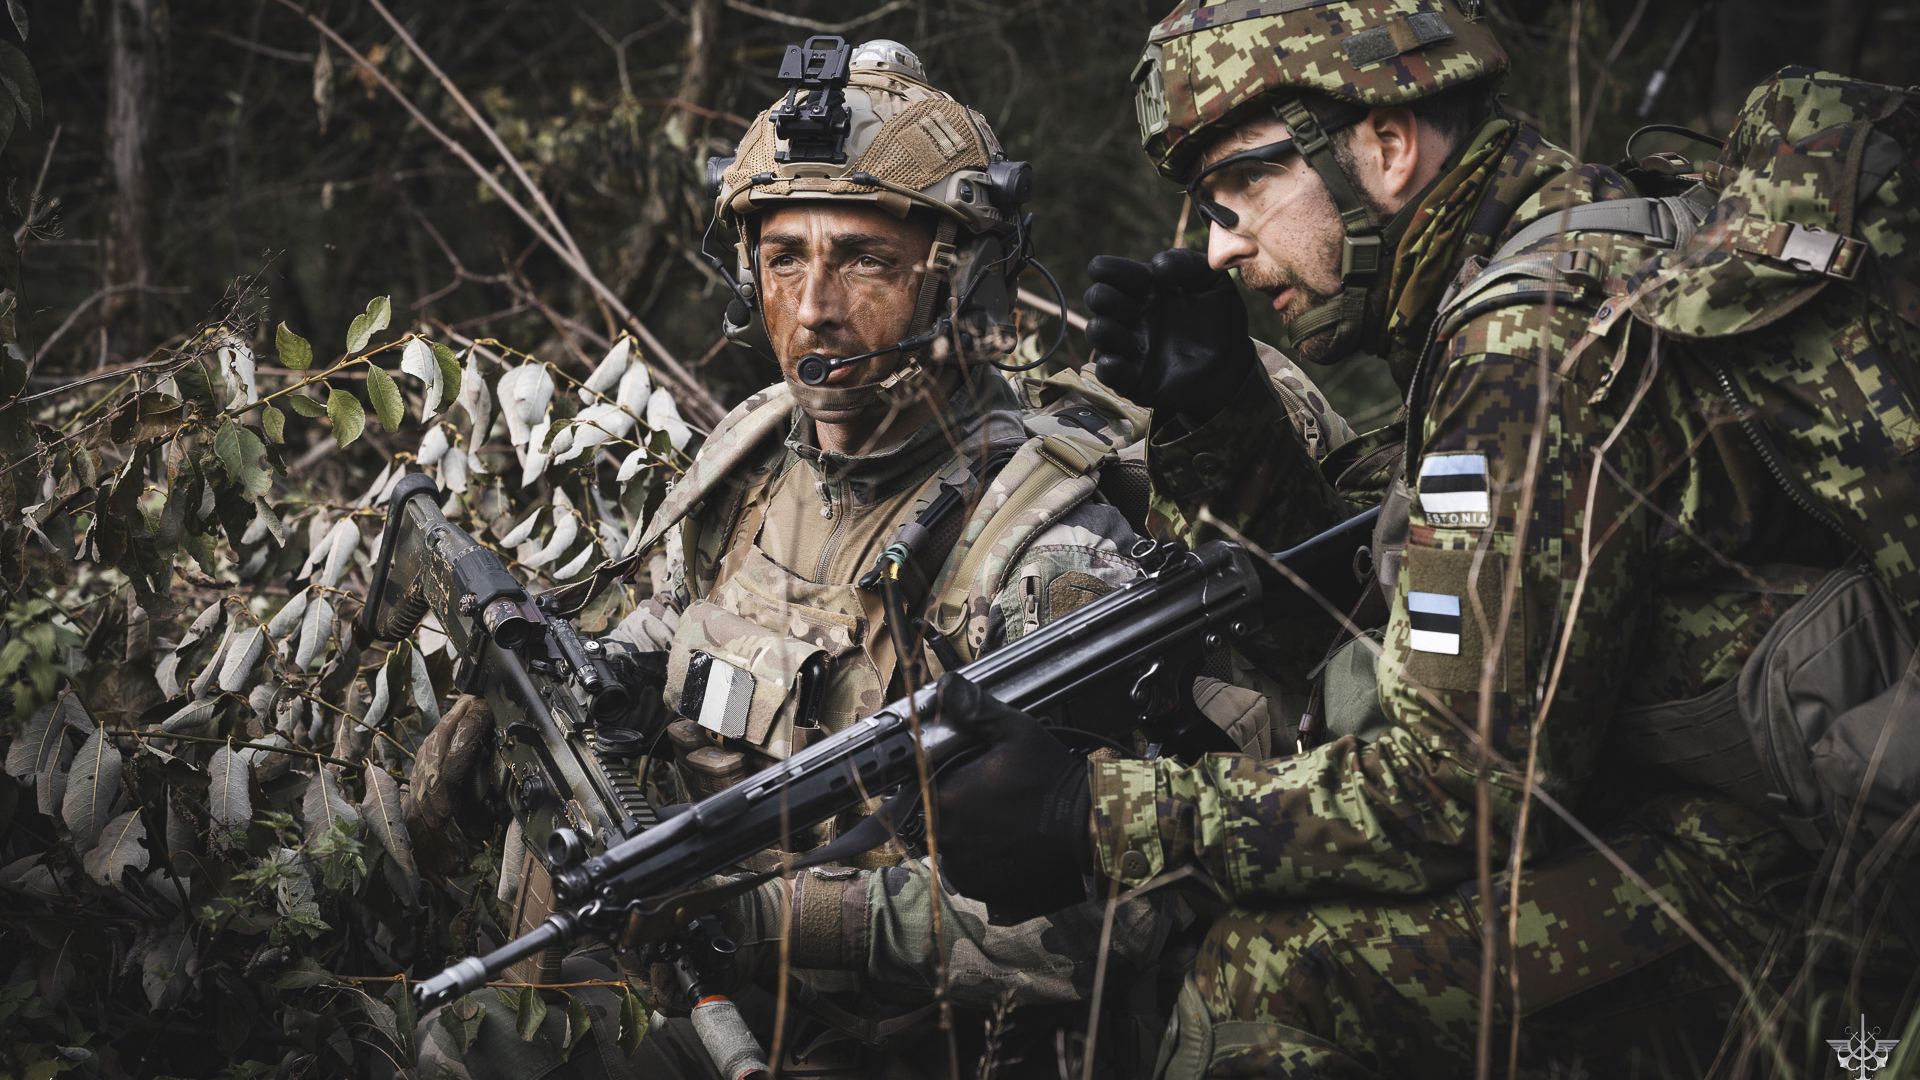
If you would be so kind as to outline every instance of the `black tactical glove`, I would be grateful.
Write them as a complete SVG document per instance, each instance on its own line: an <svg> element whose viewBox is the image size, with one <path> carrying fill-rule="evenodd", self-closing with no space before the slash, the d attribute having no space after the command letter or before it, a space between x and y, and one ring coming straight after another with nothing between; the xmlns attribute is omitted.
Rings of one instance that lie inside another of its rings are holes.
<svg viewBox="0 0 1920 1080"><path fill-rule="evenodd" d="M1090 797L1086 759L1069 751L1032 717L997 700L960 675L948 673L937 683L937 717L983 740L986 750L941 771L934 788L940 870L958 891L1015 918L1044 914L1086 899L1085 875L1088 865Z"/></svg>
<svg viewBox="0 0 1920 1080"><path fill-rule="evenodd" d="M1091 315L1085 335L1097 351L1096 372L1100 380L1115 391L1163 415L1176 416L1189 428L1205 422L1218 412L1258 360L1247 330L1247 312L1235 282L1227 273L1210 269L1203 251L1176 249L1158 253L1149 264L1113 256L1096 256L1087 270L1094 283L1083 296Z"/></svg>

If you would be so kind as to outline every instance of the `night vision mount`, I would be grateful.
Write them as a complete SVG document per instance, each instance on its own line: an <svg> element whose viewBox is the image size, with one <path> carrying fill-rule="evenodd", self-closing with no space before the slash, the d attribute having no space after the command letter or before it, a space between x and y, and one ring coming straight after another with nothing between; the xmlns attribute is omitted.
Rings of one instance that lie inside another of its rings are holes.
<svg viewBox="0 0 1920 1080"><path fill-rule="evenodd" d="M786 148L776 152L775 161L780 164L821 162L841 165L847 162L845 143L852 125L844 94L848 81L852 47L840 36L821 35L808 38L804 44L789 46L776 78L789 87L785 100L770 113L778 138L786 143Z"/></svg>

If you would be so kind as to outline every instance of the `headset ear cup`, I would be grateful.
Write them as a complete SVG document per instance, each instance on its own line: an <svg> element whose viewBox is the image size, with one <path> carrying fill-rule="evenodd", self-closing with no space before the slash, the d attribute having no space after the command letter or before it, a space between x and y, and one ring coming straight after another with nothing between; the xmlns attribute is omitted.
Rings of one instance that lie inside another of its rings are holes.
<svg viewBox="0 0 1920 1080"><path fill-rule="evenodd" d="M730 341L751 348L766 358L776 360L760 306L737 296L728 303L723 320L723 333Z"/></svg>

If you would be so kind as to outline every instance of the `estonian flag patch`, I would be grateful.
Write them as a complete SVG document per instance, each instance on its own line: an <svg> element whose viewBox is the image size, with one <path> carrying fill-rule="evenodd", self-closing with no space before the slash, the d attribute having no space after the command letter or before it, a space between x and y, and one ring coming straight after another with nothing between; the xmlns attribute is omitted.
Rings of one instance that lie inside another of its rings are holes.
<svg viewBox="0 0 1920 1080"><path fill-rule="evenodd" d="M1479 453L1430 454L1422 458L1417 486L1421 508L1429 524L1448 526L1485 527L1489 522L1490 508L1486 456Z"/></svg>
<svg viewBox="0 0 1920 1080"><path fill-rule="evenodd" d="M1417 651L1458 656L1460 652L1462 622L1459 596L1446 594L1410 591L1408 597L1411 632L1411 648Z"/></svg>

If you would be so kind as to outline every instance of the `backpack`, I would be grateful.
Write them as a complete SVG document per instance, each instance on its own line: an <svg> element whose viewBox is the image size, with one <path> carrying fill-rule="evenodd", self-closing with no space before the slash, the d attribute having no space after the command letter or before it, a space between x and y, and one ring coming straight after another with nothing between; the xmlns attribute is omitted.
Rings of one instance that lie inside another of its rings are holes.
<svg viewBox="0 0 1920 1080"><path fill-rule="evenodd" d="M1852 553L1843 565L1765 588L1801 596L1757 646L1739 677L1698 698L1621 710L1612 735L1629 757L1730 796L1777 821L1810 851L1829 852L1837 839L1862 882L1910 856L1920 821L1920 682L1912 630L1920 614L1920 323L1920 90L1873 85L1803 68L1786 68L1753 91L1718 159L1697 171L1676 154L1622 166L1645 196L1577 207L1524 228L1482 267L1467 272L1442 302L1438 340L1490 305L1554 302L1592 309L1599 337L1625 316L1640 321L1713 374L1761 460L1796 504L1845 540ZM1638 247L1629 273L1610 273L1606 254Z"/></svg>

